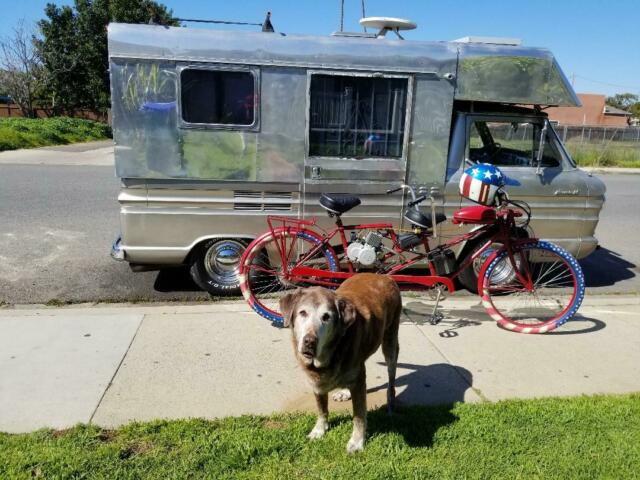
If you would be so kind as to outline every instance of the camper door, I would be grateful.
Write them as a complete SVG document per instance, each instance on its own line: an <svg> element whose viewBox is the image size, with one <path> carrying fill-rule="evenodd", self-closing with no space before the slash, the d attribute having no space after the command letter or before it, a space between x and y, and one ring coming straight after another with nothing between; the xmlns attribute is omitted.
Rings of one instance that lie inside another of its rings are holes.
<svg viewBox="0 0 640 480"><path fill-rule="evenodd" d="M413 81L409 75L373 73L325 71L308 71L305 183L312 191L328 184L368 181L395 184L405 181L408 147L408 139Z"/></svg>

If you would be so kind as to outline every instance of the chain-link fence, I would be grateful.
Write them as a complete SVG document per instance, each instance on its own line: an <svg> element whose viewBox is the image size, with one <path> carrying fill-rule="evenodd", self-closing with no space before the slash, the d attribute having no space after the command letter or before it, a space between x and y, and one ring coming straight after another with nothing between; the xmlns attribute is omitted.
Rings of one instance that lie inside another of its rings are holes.
<svg viewBox="0 0 640 480"><path fill-rule="evenodd" d="M554 125L554 129L574 160L581 166L595 166L640 167L640 127L564 125ZM511 142L518 140L522 141L534 139L539 135L539 127L529 123L519 125L499 124L493 124L491 134L498 141L507 145ZM532 128L537 129L538 133L532 132Z"/></svg>
<svg viewBox="0 0 640 480"><path fill-rule="evenodd" d="M640 148L640 127L588 126L554 125L554 129L564 143L574 143L581 144L598 143L603 144L609 142L627 142L632 144L636 148Z"/></svg>
<svg viewBox="0 0 640 480"><path fill-rule="evenodd" d="M553 127L573 158L579 165L588 166L635 167L640 167L640 127L586 126L557 125Z"/></svg>

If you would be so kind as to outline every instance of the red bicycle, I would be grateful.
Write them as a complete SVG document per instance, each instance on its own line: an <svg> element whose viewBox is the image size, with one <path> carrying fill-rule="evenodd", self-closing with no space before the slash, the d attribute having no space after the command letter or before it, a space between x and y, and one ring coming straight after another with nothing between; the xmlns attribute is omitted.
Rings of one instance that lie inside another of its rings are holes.
<svg viewBox="0 0 640 480"><path fill-rule="evenodd" d="M430 289L435 301L430 323L437 323L443 316L437 311L442 295L455 292L455 279L476 260L484 260L478 276L478 293L487 312L502 327L522 333L542 333L553 330L573 317L583 300L585 288L583 274L575 258L562 248L549 242L523 236L523 227L528 225L531 215L529 207L523 202L511 201L501 188L496 194L498 206L474 206L461 208L454 212L452 223L460 225L471 224L477 228L431 248L428 240L438 238L437 225L447 218L435 210L435 203L431 197L431 214L424 214L417 206L428 197L416 197L411 186L403 185L386 193L406 190L412 195L403 217L413 226L409 233L398 233L390 223L344 225L340 216L361 203L357 196L338 194L321 194L320 203L335 220L335 227L329 231L320 230L315 219L305 220L279 216L268 216L269 230L254 240L247 248L240 262L240 286L244 297L258 314L281 326L282 316L278 309L278 298L289 289L316 285L335 288L345 279L361 271L369 271L390 275L403 289L418 290ZM487 241L462 263L458 264L452 246L481 237ZM425 262L427 269L413 271Z"/></svg>

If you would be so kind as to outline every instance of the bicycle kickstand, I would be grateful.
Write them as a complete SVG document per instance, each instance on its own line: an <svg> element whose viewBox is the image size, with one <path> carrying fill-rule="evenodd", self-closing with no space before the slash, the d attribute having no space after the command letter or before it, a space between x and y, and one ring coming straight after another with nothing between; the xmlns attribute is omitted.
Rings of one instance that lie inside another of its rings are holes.
<svg viewBox="0 0 640 480"><path fill-rule="evenodd" d="M442 313L438 311L438 308L442 293L441 289L437 287L437 293L433 310L430 316L430 324L433 325L437 325L443 318L444 317Z"/></svg>

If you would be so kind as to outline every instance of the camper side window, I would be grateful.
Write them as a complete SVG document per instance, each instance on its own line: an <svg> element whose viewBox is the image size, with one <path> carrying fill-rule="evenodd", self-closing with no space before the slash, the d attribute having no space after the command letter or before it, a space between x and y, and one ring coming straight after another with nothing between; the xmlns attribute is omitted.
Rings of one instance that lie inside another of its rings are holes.
<svg viewBox="0 0 640 480"><path fill-rule="evenodd" d="M309 156L346 157L402 157L405 131L405 121L407 101L408 79L391 77L387 78L356 76L316 74L311 76L309 124Z"/></svg>
<svg viewBox="0 0 640 480"><path fill-rule="evenodd" d="M255 91L255 82L253 73L246 71L198 69L183 69L180 74L181 96L181 119L188 124L231 126L252 126L255 121L256 98Z"/></svg>

